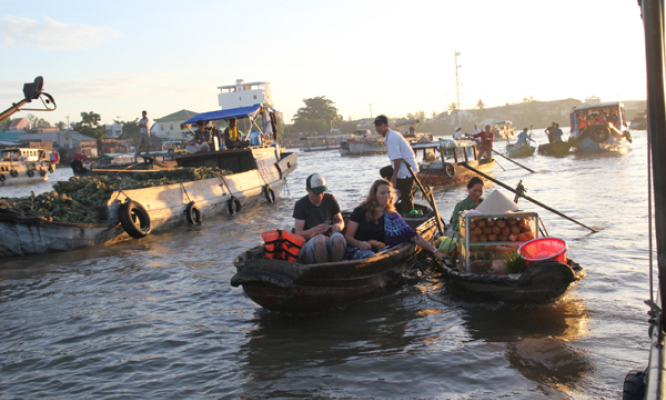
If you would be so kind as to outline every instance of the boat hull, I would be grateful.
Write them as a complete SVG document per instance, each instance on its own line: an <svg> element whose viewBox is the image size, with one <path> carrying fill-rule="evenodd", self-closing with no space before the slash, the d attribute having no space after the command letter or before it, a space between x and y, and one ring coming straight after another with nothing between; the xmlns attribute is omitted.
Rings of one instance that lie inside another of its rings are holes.
<svg viewBox="0 0 666 400"><path fill-rule="evenodd" d="M559 142L550 143L539 145L538 149L538 153L544 155L559 157L565 156L571 153L572 145L569 141L557 141Z"/></svg>
<svg viewBox="0 0 666 400"><path fill-rule="evenodd" d="M387 153L387 148L383 146L383 143L379 141L348 141L346 142L341 142L340 149L340 154L343 156L358 156L379 154L383 154Z"/></svg>
<svg viewBox="0 0 666 400"><path fill-rule="evenodd" d="M146 211L151 222L151 231L167 230L187 222L186 211L191 203L200 211L202 221L217 214L236 212L238 205L242 207L251 203L269 201L266 190L267 186L276 194L281 190L288 174L297 167L297 153L286 153L285 157L271 164L268 159L256 159L257 168L247 171L222 177L140 189L113 191L105 207L109 222L101 224L76 224L48 221L42 218L22 218L7 212L0 214L0 237L12 239L0 241L0 256L20 256L70 250L95 245L105 245L132 238L122 229L118 213L120 205L130 200L140 204Z"/></svg>
<svg viewBox="0 0 666 400"><path fill-rule="evenodd" d="M508 157L513 158L523 158L532 156L537 148L527 145L508 144L506 147L506 152Z"/></svg>
<svg viewBox="0 0 666 400"><path fill-rule="evenodd" d="M524 303L528 304L553 302L565 295L575 283L581 280L587 275L584 268L570 259L566 264L554 261L548 261L537 263L531 266L518 277L510 275L475 274L476 273L461 272L456 266L449 262L445 264L443 271L447 278L465 291L485 299L515 303Z"/></svg>
<svg viewBox="0 0 666 400"><path fill-rule="evenodd" d="M476 176L476 173L459 164L455 164L455 174L453 178L450 178L445 172L444 168L434 168L422 167L418 175L418 177L423 184L433 186L442 186L453 185L467 182L471 177ZM486 162L481 163L478 161L470 161L468 165L484 173L490 173L494 170L495 164L494 159Z"/></svg>
<svg viewBox="0 0 666 400"><path fill-rule="evenodd" d="M47 181L49 175L55 171L56 167L55 163L44 161L2 161L0 164L0 186L20 185Z"/></svg>
<svg viewBox="0 0 666 400"><path fill-rule="evenodd" d="M411 269L421 249L410 243L404 243L390 250L364 260L355 260L307 265L279 260L263 259L264 249L262 245L246 251L235 260L237 271L231 281L232 286L242 286L244 291L254 302L268 310L286 312L318 312L343 307L405 284L405 274ZM435 218L429 218L416 229L427 241L432 238L436 229Z"/></svg>

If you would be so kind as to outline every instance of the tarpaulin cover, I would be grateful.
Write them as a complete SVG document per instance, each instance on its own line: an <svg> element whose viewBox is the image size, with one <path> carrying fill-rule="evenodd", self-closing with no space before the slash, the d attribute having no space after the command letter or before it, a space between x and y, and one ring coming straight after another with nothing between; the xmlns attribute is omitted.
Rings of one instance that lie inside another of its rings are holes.
<svg viewBox="0 0 666 400"><path fill-rule="evenodd" d="M240 119L249 118L253 121L258 117L262 107L261 104L251 106L232 109L212 111L210 112L201 113L182 123L185 124L193 124L199 121L203 121L206 122L216 120L222 120L234 118ZM263 107L270 112L274 112L275 111L265 106Z"/></svg>

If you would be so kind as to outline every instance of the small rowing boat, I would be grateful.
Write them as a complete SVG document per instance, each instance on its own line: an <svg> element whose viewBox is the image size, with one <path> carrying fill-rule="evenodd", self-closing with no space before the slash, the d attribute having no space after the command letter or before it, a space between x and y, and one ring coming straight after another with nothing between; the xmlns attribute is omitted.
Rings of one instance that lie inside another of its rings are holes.
<svg viewBox="0 0 666 400"><path fill-rule="evenodd" d="M256 303L265 308L273 311L296 312L317 312L341 307L367 298L405 283L408 273L414 265L421 248L408 241L369 258L361 260L350 260L317 264L304 264L265 258L265 244L244 251L234 262L238 272L231 278L231 285L235 287L242 286L246 295ZM411 226L426 240L431 240L437 228L433 212L427 212L423 216L405 218L406 222ZM347 212L342 215L348 218L351 213ZM425 206L415 206L422 211Z"/></svg>

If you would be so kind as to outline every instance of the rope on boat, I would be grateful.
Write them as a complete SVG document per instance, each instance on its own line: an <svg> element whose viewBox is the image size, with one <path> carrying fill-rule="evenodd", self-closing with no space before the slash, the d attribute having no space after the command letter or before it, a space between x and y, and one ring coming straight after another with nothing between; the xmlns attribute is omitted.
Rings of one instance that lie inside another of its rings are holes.
<svg viewBox="0 0 666 400"><path fill-rule="evenodd" d="M189 194L185 188L184 187L183 183L181 181L180 185L182 190L185 194L189 200L188 203L194 202L193 201L189 195Z"/></svg>

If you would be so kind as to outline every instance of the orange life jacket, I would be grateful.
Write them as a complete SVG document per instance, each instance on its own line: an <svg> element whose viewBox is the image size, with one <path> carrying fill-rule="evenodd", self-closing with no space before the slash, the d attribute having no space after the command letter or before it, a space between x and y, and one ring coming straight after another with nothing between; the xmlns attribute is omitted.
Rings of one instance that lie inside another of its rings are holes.
<svg viewBox="0 0 666 400"><path fill-rule="evenodd" d="M306 241L302 236L294 234L284 230L274 230L262 233L262 237L265 243L265 257L269 259L285 260L291 262L297 262L300 250Z"/></svg>

